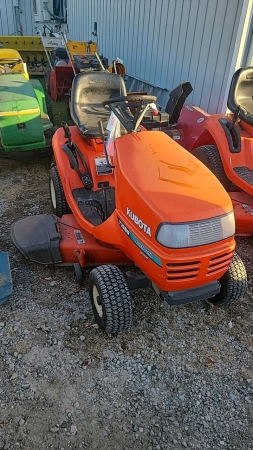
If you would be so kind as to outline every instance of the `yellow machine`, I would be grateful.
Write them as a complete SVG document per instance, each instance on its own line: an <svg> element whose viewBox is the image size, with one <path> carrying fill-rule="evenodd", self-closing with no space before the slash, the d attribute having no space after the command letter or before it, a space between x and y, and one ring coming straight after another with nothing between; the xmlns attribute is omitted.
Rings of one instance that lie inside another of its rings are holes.
<svg viewBox="0 0 253 450"><path fill-rule="evenodd" d="M0 73L4 74L9 73L18 73L22 74L28 79L29 79L29 75L27 69L27 64L23 62L22 58L20 54L17 50L10 49L0 48Z"/></svg>
<svg viewBox="0 0 253 450"><path fill-rule="evenodd" d="M67 49L73 61L74 59L74 55L78 55L93 54L97 53L98 49L98 47L97 43L89 41L89 42L69 41L67 41Z"/></svg>
<svg viewBox="0 0 253 450"><path fill-rule="evenodd" d="M48 64L46 53L40 36L0 36L0 43L4 49L17 50L20 54L23 60L27 65L28 71L32 73L34 72L43 71ZM48 49L49 51L53 51L54 46L49 44ZM54 42L55 38L50 38L49 43L50 41Z"/></svg>

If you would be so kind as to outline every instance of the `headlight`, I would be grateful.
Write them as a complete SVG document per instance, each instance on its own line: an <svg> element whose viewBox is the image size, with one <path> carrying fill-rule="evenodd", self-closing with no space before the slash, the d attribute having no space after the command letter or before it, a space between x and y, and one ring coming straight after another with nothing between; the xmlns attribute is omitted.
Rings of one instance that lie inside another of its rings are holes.
<svg viewBox="0 0 253 450"><path fill-rule="evenodd" d="M200 221L174 224L166 223L160 225L157 231L156 239L163 246L171 248L183 248L200 246L209 244L223 240L234 235L235 233L235 223L234 214L233 211L225 215L210 219Z"/></svg>

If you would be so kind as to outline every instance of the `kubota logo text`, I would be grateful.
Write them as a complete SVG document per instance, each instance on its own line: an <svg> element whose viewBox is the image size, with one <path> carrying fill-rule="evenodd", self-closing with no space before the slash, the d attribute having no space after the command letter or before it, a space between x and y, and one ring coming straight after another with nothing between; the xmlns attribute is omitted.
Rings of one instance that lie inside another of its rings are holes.
<svg viewBox="0 0 253 450"><path fill-rule="evenodd" d="M146 224L133 213L130 208L127 207L126 210L127 216L142 230L148 235L151 237L151 232L150 227Z"/></svg>

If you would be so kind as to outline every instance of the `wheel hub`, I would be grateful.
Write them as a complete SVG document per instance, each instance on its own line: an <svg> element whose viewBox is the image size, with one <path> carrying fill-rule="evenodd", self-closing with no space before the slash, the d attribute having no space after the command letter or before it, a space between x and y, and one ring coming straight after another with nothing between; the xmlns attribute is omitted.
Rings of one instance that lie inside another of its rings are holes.
<svg viewBox="0 0 253 450"><path fill-rule="evenodd" d="M104 317L103 316L103 311L101 302L98 290L96 286L94 284L93 289L93 299L96 310L100 318Z"/></svg>
<svg viewBox="0 0 253 450"><path fill-rule="evenodd" d="M50 189L51 199L54 209L56 209L56 194L55 192L53 180L51 178L50 183Z"/></svg>

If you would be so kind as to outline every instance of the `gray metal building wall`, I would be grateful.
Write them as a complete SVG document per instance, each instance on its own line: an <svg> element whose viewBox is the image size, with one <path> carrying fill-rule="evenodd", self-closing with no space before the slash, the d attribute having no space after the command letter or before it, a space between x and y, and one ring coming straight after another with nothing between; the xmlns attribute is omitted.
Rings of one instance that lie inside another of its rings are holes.
<svg viewBox="0 0 253 450"><path fill-rule="evenodd" d="M21 12L20 13L20 25L18 23L18 27L17 27L15 14L13 5L12 0L0 0L0 35L15 35L20 34L20 26L22 26L22 30L24 35L34 35L35 33L34 19L32 5L32 0L20 0L19 3Z"/></svg>
<svg viewBox="0 0 253 450"><path fill-rule="evenodd" d="M188 80L192 83L194 90L188 100L212 113L220 111L222 107L238 29L243 0L68 0L68 12L69 38L73 40L88 40L93 38L92 33L94 21L98 22L98 30L99 50L111 60L118 56L123 60L130 79L137 78L142 81L134 85L134 89L145 88L144 82L153 84L169 91L181 82ZM165 104L168 97L168 92L164 91L159 97L159 104ZM154 93L160 94L160 90L156 89Z"/></svg>

